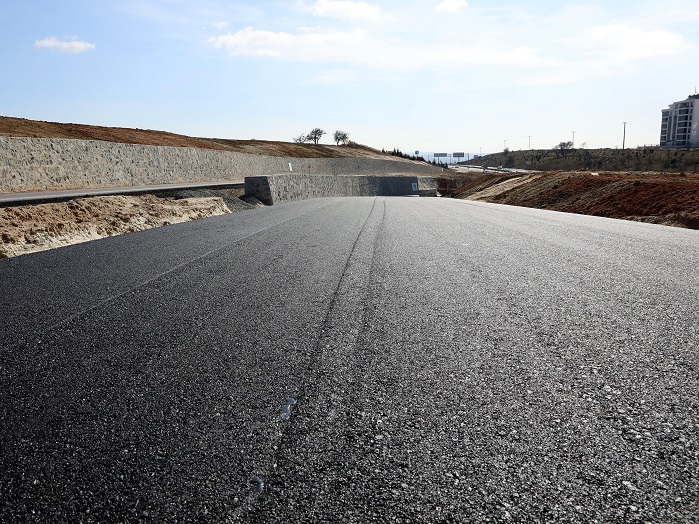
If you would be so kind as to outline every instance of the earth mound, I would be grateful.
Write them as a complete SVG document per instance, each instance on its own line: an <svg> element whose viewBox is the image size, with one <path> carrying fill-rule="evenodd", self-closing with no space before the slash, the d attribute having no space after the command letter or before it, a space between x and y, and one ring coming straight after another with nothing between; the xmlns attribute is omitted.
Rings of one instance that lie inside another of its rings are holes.
<svg viewBox="0 0 699 524"><path fill-rule="evenodd" d="M367 146L352 143L341 146L291 143L278 141L222 139L216 138L198 138L161 131L124 128L95 126L80 124L47 122L0 116L0 136L93 140L146 145L201 148L268 156L281 156L299 158L388 158L392 160L413 163L411 160L392 156Z"/></svg>
<svg viewBox="0 0 699 524"><path fill-rule="evenodd" d="M466 199L574 213L647 222L695 229L699 229L699 173L680 174L649 172L564 172L554 171L528 174L470 174L455 191L453 196Z"/></svg>
<svg viewBox="0 0 699 524"><path fill-rule="evenodd" d="M159 198L152 195L138 196L104 196L75 199L67 202L0 208L0 258L6 258L131 232L229 213L229 209L221 197L188 198L178 199Z"/></svg>

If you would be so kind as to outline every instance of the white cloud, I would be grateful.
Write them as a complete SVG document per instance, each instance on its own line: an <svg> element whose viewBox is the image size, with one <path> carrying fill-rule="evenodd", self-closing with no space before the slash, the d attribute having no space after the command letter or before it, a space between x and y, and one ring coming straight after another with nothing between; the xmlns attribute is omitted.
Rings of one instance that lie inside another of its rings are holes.
<svg viewBox="0 0 699 524"><path fill-rule="evenodd" d="M273 32L248 27L238 32L210 38L209 42L217 48L224 49L233 56L273 57L287 61L325 62L402 71L411 71L428 68L476 65L510 65L524 67L545 63L535 50L526 46L507 47L482 44L477 46L449 43L414 43L399 39L374 37L362 30L344 31L325 31L308 27L297 33Z"/></svg>
<svg viewBox="0 0 699 524"><path fill-rule="evenodd" d="M467 0L443 0L436 8L437 11L441 12L456 13L460 13L468 7L468 4Z"/></svg>
<svg viewBox="0 0 699 524"><path fill-rule="evenodd" d="M35 41L35 48L46 48L58 50L62 52L73 53L80 53L96 49L96 45L92 43L84 42L75 39L62 41L55 37L48 37L43 39Z"/></svg>
<svg viewBox="0 0 699 524"><path fill-rule="evenodd" d="M346 62L351 61L358 48L364 45L365 36L362 31L345 32L341 31L329 32L315 31L308 28L302 34L296 34L258 30L248 27L240 31L208 39L216 48L224 48L233 56L275 57L292 61L325 61Z"/></svg>
<svg viewBox="0 0 699 524"><path fill-rule="evenodd" d="M312 14L319 17L323 17L352 20L380 20L382 12L380 8L362 1L340 0L318 0L308 9Z"/></svg>
<svg viewBox="0 0 699 524"><path fill-rule="evenodd" d="M344 70L356 71L360 68L371 68L398 72L429 71L480 78L491 74L501 79L504 71L514 85L556 85L576 83L590 79L628 75L650 59L684 53L692 47L687 39L673 29L650 27L641 21L630 20L620 23L607 21L597 12L579 11L573 20L569 12L557 13L527 25L520 23L523 16L520 11L507 12L507 17L494 19L474 11L474 28L466 32L452 31L430 32L421 30L416 21L429 14L433 5L421 12L389 13L379 31L373 26L354 29L304 26L291 31L278 31L261 30L251 27L210 38L210 44L234 56L265 57L287 62L315 62L321 64L321 70L314 78L318 83L341 85L353 79ZM438 5L446 8L466 7L466 2L446 1Z"/></svg>
<svg viewBox="0 0 699 524"><path fill-rule="evenodd" d="M682 35L659 29L645 29L622 24L608 24L587 28L583 35L563 40L563 56L559 56L546 70L533 72L517 79L520 85L553 85L568 84L588 79L624 75L637 69L644 60L681 54L691 47Z"/></svg>
<svg viewBox="0 0 699 524"><path fill-rule="evenodd" d="M220 30L224 30L228 28L230 25L230 23L225 21L221 22L213 23L212 26L213 27Z"/></svg>
<svg viewBox="0 0 699 524"><path fill-rule="evenodd" d="M649 30L627 26L622 24L610 24L597 27L590 34L590 44L594 47L600 48L614 57L623 60L634 60L652 57L674 55L688 48L688 44L681 35L663 30Z"/></svg>

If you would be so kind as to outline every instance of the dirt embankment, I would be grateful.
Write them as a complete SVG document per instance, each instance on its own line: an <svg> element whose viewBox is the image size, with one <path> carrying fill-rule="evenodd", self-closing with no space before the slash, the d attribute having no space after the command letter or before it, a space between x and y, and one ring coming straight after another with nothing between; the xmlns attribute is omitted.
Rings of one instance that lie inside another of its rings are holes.
<svg viewBox="0 0 699 524"><path fill-rule="evenodd" d="M528 175L501 175L479 174L467 175L463 183L454 193L454 197L512 205L647 222L695 229L699 229L699 173L684 174L619 172L545 172Z"/></svg>
<svg viewBox="0 0 699 524"><path fill-rule="evenodd" d="M230 212L222 197L215 197L172 199L147 195L143 196L105 196L75 199L67 202L0 208L0 258L6 258L126 233L202 218L220 215Z"/></svg>
<svg viewBox="0 0 699 524"><path fill-rule="evenodd" d="M94 126L78 124L47 122L0 116L0 136L93 140L146 145L201 148L268 156L279 156L299 158L375 158L414 163L410 160L392 156L367 146L352 143L344 146L305 144L259 140L241 140L210 138L198 138L161 131Z"/></svg>

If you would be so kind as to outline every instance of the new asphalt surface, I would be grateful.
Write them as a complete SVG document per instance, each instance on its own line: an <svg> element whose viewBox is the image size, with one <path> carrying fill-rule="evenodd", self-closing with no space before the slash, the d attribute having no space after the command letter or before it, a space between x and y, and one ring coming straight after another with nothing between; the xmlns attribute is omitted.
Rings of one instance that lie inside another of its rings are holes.
<svg viewBox="0 0 699 524"><path fill-rule="evenodd" d="M455 200L381 197L309 200L176 225L0 261L0 522L699 522L699 231Z"/></svg>

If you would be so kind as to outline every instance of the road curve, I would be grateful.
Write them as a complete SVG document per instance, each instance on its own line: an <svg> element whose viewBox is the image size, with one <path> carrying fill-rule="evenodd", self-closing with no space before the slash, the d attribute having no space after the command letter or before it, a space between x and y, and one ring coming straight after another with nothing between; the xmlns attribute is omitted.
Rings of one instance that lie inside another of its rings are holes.
<svg viewBox="0 0 699 524"><path fill-rule="evenodd" d="M555 522L697 522L699 513L699 232L667 227L466 201L406 198L337 198L296 202L121 236L0 261L0 521L5 522Z"/></svg>

